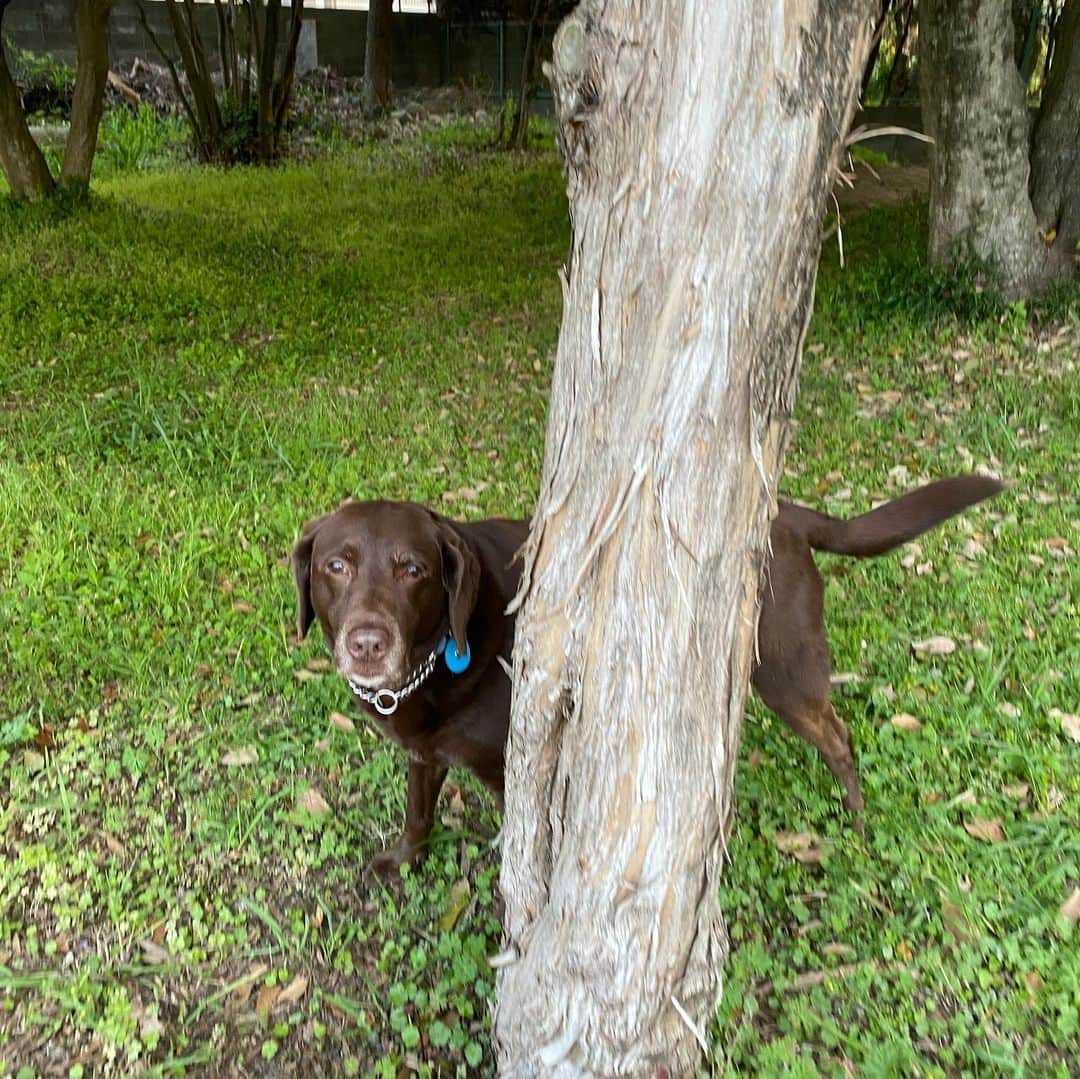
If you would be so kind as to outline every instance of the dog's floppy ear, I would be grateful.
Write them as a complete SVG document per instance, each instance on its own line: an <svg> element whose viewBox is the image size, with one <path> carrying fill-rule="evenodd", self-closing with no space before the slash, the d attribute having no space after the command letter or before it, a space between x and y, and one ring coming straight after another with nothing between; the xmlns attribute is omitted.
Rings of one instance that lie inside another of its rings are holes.
<svg viewBox="0 0 1080 1079"><path fill-rule="evenodd" d="M467 626L476 604L480 580L480 561L470 541L455 524L436 516L443 567L443 582L449 598L450 628L459 653L465 653L467 641Z"/></svg>
<svg viewBox="0 0 1080 1079"><path fill-rule="evenodd" d="M311 558L314 538L327 516L321 516L308 521L304 526L300 536L292 551L291 560L297 595L297 630L300 640L306 636L315 616L311 596L310 584L311 570Z"/></svg>

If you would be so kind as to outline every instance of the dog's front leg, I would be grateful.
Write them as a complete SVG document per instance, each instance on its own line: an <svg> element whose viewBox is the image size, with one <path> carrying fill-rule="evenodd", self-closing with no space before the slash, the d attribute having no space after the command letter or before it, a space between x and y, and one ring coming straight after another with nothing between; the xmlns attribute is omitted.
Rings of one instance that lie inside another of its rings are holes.
<svg viewBox="0 0 1080 1079"><path fill-rule="evenodd" d="M438 797L448 770L441 765L429 764L410 755L408 775L407 799L404 832L395 844L372 859L366 871L385 878L396 875L401 865L421 858L425 853L427 840L433 828Z"/></svg>

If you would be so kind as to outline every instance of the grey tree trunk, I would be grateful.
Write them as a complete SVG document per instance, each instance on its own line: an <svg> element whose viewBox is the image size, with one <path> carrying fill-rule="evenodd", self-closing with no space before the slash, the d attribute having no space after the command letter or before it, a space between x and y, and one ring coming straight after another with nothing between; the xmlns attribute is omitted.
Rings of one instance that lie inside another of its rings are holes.
<svg viewBox="0 0 1080 1079"><path fill-rule="evenodd" d="M21 97L9 70L3 47L2 25L4 12L10 0L0 0L0 166L14 198L32 200L49 194L54 188L54 181L44 156L30 133L23 110Z"/></svg>
<svg viewBox="0 0 1080 1079"><path fill-rule="evenodd" d="M732 812L732 786L768 526L813 294L823 202L853 110L872 28L873 0L789 3L586 0L557 31L552 72L574 234L564 285L564 312L551 397L541 494L525 559L513 669L515 690L507 759L502 882L508 947L500 958L495 1035L502 1076L690 1075L716 1006L727 943L716 894Z"/></svg>
<svg viewBox="0 0 1080 1079"><path fill-rule="evenodd" d="M366 34L363 97L364 112L370 115L375 115L383 111L390 102L392 52L392 0L370 0Z"/></svg>
<svg viewBox="0 0 1080 1079"><path fill-rule="evenodd" d="M1015 62L1014 29L1009 0L922 0L920 5L921 87L924 125L935 141L931 161L929 261L949 267L968 258L985 264L1009 296L1027 296L1040 290L1055 273L1028 194L1029 170L1029 130L1026 91Z"/></svg>
<svg viewBox="0 0 1080 1079"><path fill-rule="evenodd" d="M60 178L63 186L86 189L89 185L103 105L108 73L108 22L114 0L77 0L77 71L70 126Z"/></svg>
<svg viewBox="0 0 1080 1079"><path fill-rule="evenodd" d="M1040 113L1034 130L1031 160L1031 194L1036 221L1043 234L1054 237L1051 250L1066 273L1080 240L1080 0L1067 0L1056 27L1054 57L1043 92Z"/></svg>

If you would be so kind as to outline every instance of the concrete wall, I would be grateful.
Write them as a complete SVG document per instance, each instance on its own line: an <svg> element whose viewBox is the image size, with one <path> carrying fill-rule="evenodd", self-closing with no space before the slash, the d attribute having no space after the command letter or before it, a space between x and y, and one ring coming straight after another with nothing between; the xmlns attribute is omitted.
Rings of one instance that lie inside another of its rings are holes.
<svg viewBox="0 0 1080 1079"><path fill-rule="evenodd" d="M513 93L519 82L526 27L507 23L501 33L498 24L458 26L428 15L394 15L393 82L398 89L463 82L487 93ZM76 46L74 0L11 0L4 21L4 33L20 48L53 54L74 65ZM304 17L314 26L314 50L307 32L303 58L352 77L363 73L367 13L311 9ZM137 0L115 0L110 26L110 52L112 67L120 73L137 57L160 63L158 54L139 19ZM150 27L166 47L172 47L172 34L164 3L146 0L144 7ZM213 5L201 4L197 6L200 32L207 47L216 48L217 26Z"/></svg>

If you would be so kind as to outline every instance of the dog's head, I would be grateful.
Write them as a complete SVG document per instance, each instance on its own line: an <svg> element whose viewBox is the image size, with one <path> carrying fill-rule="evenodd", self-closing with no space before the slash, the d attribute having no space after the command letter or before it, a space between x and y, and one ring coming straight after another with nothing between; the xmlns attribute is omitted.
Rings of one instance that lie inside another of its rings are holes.
<svg viewBox="0 0 1080 1079"><path fill-rule="evenodd" d="M334 513L311 520L304 527L291 555L298 600L298 632L305 637L313 621L319 620L339 673L352 684L371 689L399 690L449 630L460 652L465 650L468 621L475 606L480 574L479 559L461 528L421 506L406 502L345 502Z"/></svg>

